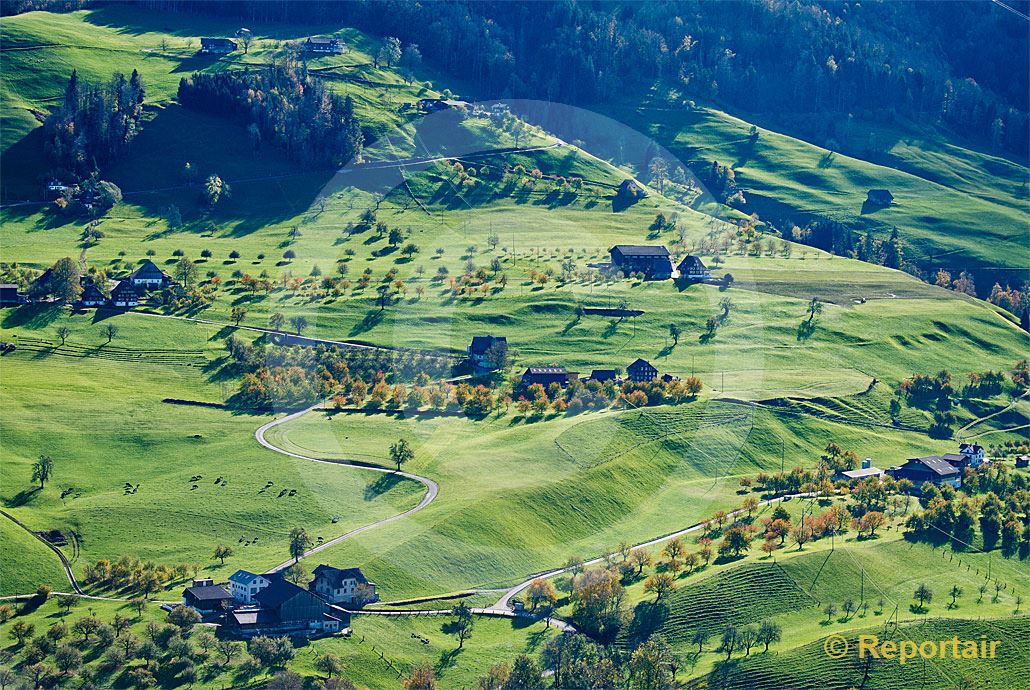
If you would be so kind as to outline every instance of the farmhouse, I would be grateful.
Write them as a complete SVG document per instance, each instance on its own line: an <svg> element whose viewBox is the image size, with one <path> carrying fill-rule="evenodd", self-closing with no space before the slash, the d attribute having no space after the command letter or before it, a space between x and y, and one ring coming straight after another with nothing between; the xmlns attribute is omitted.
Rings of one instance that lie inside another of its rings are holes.
<svg viewBox="0 0 1030 690"><path fill-rule="evenodd" d="M192 586L183 591L183 604L192 608L202 614L209 613L219 613L232 607L233 597L223 585L215 585L211 579L198 579L193 581Z"/></svg>
<svg viewBox="0 0 1030 690"><path fill-rule="evenodd" d="M246 603L252 603L256 595L262 590L271 584L271 579L263 575L256 574L243 570L237 570L229 579L230 592L232 596L237 602Z"/></svg>
<svg viewBox="0 0 1030 690"><path fill-rule="evenodd" d="M317 595L284 579L280 574L272 575L272 581L254 596L254 605L237 608L227 616L226 625L239 637L250 637L263 634L301 636L307 637L338 632L341 627L341 618L330 614L328 605Z"/></svg>
<svg viewBox="0 0 1030 690"><path fill-rule="evenodd" d="M903 465L891 468L885 472L896 480L908 479L917 487L928 481L938 486L946 483L956 488L960 487L962 483L961 470L943 458L936 456L929 456L909 459Z"/></svg>
<svg viewBox="0 0 1030 690"><path fill-rule="evenodd" d="M225 38L201 37L201 53L210 54L227 54L235 51L238 47L235 41Z"/></svg>
<svg viewBox="0 0 1030 690"><path fill-rule="evenodd" d="M1015 467L1020 468L1024 468L1030 466L1030 456L1023 455L1019 456L1015 459Z"/></svg>
<svg viewBox="0 0 1030 690"><path fill-rule="evenodd" d="M609 249L612 265L620 270L625 274L636 273L642 273L649 279L669 279L672 275L673 267L670 253L665 246L631 245L617 245Z"/></svg>
<svg viewBox="0 0 1030 690"><path fill-rule="evenodd" d="M333 37L309 37L304 44L305 51L314 53L331 54L342 54L345 50L345 44L341 39Z"/></svg>
<svg viewBox="0 0 1030 690"><path fill-rule="evenodd" d="M603 383L609 381L616 381L618 376L616 369L594 369L588 379L589 380L597 381Z"/></svg>
<svg viewBox="0 0 1030 690"><path fill-rule="evenodd" d="M870 189L867 193L867 203L878 206L890 206L893 202L894 198L892 194L889 190L880 188L882 189Z"/></svg>
<svg viewBox="0 0 1030 690"><path fill-rule="evenodd" d="M461 100L451 99L424 98L419 100L417 104L419 109L428 113L453 109L466 109L470 107L469 103Z"/></svg>
<svg viewBox="0 0 1030 690"><path fill-rule="evenodd" d="M498 368L499 364L498 360L508 348L506 337L490 335L486 336L474 336L470 345L467 350L471 362L477 369L490 370Z"/></svg>
<svg viewBox="0 0 1030 690"><path fill-rule="evenodd" d="M567 385L572 381L578 379L578 372L568 372L565 367L557 366L549 366L545 367L529 367L521 378L519 387L523 389L535 384L541 384L545 389L553 383L557 383L563 387Z"/></svg>
<svg viewBox="0 0 1030 690"><path fill-rule="evenodd" d="M15 306L25 302L25 297L20 292L17 284L0 284L0 306Z"/></svg>
<svg viewBox="0 0 1030 690"><path fill-rule="evenodd" d="M92 280L83 279L83 289L79 299L80 304L85 307L98 307L106 305L109 301L107 296L98 288Z"/></svg>
<svg viewBox="0 0 1030 690"><path fill-rule="evenodd" d="M141 288L145 290L160 289L168 286L171 281L170 277L162 270L150 259L146 259L137 269L128 276L128 279L134 287Z"/></svg>
<svg viewBox="0 0 1030 690"><path fill-rule="evenodd" d="M635 199L640 198L644 198L648 196L646 189L641 185L635 181L627 178L619 186L617 190L618 197L627 197Z"/></svg>
<svg viewBox="0 0 1030 690"><path fill-rule="evenodd" d="M703 280L710 277L711 273L699 257L693 255L689 255L681 261L677 267L680 279L693 280Z"/></svg>
<svg viewBox="0 0 1030 690"><path fill-rule="evenodd" d="M977 444L961 443L958 454L969 460L968 461L969 466L976 467L986 462L985 450L981 445Z"/></svg>
<svg viewBox="0 0 1030 690"><path fill-rule="evenodd" d="M112 289L110 303L116 307L136 307L139 303L139 294L128 279L121 281Z"/></svg>
<svg viewBox="0 0 1030 690"><path fill-rule="evenodd" d="M852 481L863 480L871 477L875 477L879 478L885 475L885 471L879 468L872 466L870 458L865 458L862 462L860 469L854 470L846 470L839 472L833 476L833 481Z"/></svg>
<svg viewBox="0 0 1030 690"><path fill-rule="evenodd" d="M53 268L47 268L31 282L29 292L35 298L41 295L47 295L50 291L50 281L53 275Z"/></svg>
<svg viewBox="0 0 1030 690"><path fill-rule="evenodd" d="M637 382L648 382L658 378L658 371L655 367L645 360L639 358L627 367L627 376L630 381Z"/></svg>
<svg viewBox="0 0 1030 690"><path fill-rule="evenodd" d="M331 603L338 604L342 603L362 605L374 602L378 600L375 583L369 582L359 568L351 568L341 569L322 564L316 567L313 572L314 578L309 585L309 589L317 594L323 599Z"/></svg>

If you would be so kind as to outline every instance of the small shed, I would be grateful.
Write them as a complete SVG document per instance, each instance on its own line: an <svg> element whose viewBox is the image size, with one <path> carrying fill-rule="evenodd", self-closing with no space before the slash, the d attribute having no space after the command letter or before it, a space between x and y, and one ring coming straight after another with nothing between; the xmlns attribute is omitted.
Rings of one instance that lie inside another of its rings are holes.
<svg viewBox="0 0 1030 690"><path fill-rule="evenodd" d="M619 185L617 192L619 197L638 198L644 198L648 196L646 189L634 180L627 178Z"/></svg>
<svg viewBox="0 0 1030 690"><path fill-rule="evenodd" d="M211 580L196 580L193 585L185 590L183 594L183 601L184 605L191 607L201 613L216 612L231 608L233 598L223 585L214 585Z"/></svg>
<svg viewBox="0 0 1030 690"><path fill-rule="evenodd" d="M878 206L890 206L894 200L892 193L886 189L881 188L877 189L870 189L867 193L867 198L866 202Z"/></svg>

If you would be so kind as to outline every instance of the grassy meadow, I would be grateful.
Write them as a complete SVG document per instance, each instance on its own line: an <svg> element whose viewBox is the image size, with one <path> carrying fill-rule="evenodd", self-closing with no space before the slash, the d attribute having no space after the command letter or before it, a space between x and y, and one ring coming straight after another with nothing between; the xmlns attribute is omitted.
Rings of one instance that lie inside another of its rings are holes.
<svg viewBox="0 0 1030 690"><path fill-rule="evenodd" d="M74 531L81 549L73 564L80 577L85 564L129 554L164 564L199 563L210 577L225 578L238 568L267 569L288 558L286 535L293 526L304 526L313 539L329 538L371 520L392 515L417 503L424 489L415 482L399 481L384 489L373 474L292 460L258 447L252 431L265 419L216 409L167 404L164 398L219 400L221 385L207 381L200 368L184 365L161 365L104 359L103 354L65 357L58 351L4 358L0 399L5 408L3 501L7 510L32 529ZM41 453L52 456L55 466L52 480L42 492L30 480L32 463ZM32 592L22 576L3 579L3 594ZM20 550L4 549L4 573L24 562ZM230 545L236 553L223 566L211 556L217 544ZM147 332L152 340L160 331L152 326ZM40 386L41 371L51 384Z"/></svg>
<svg viewBox="0 0 1030 690"><path fill-rule="evenodd" d="M534 572L562 565L569 556L589 557L612 551L620 541L638 542L686 527L709 517L715 510L738 506L739 478L779 470L782 453L786 467L813 467L829 438L886 468L916 454L948 451L956 442L931 440L923 433L870 425L857 413L847 420L711 400L635 411L593 413L531 422L513 413L498 413L480 422L461 417L429 417L316 411L270 431L268 439L291 452L389 465L388 446L397 438L406 438L415 448L415 459L405 468L438 480L442 487L438 500L412 518L360 535L323 553L330 562L358 563L380 583L390 583L389 599L474 588L487 589L510 585ZM866 406L868 414L886 414L873 402Z"/></svg>
<svg viewBox="0 0 1030 690"><path fill-rule="evenodd" d="M882 239L897 227L911 256L956 269L969 268L984 281L1016 279L1028 260L1025 216L1028 209L1028 171L1025 161L1012 160L926 132L914 132L903 123L892 129L855 124L848 150L860 151L872 132L878 151L859 158L828 150L821 143L813 144L761 126L761 119L738 118L711 107L689 107L675 91L655 90L650 101L612 108L610 115L649 135L684 163L715 160L732 166L751 209L764 218L794 218L795 222L820 216L837 219L863 233L870 231ZM879 210L862 208L868 189L888 188L896 198L893 206ZM757 141L749 137L753 121L759 125Z"/></svg>

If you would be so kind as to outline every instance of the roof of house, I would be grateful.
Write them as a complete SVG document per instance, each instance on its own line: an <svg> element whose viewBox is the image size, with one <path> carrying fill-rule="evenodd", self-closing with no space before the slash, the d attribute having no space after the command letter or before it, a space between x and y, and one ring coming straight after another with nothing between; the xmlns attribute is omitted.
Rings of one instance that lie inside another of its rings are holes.
<svg viewBox="0 0 1030 690"><path fill-rule="evenodd" d="M495 336L490 335L486 336L473 336L470 350L471 354L478 355L484 354L494 345L498 343L502 343L506 344L506 337L502 336Z"/></svg>
<svg viewBox="0 0 1030 690"><path fill-rule="evenodd" d="M960 446L960 452L967 453L979 453L983 451L983 447L979 444L975 444L962 443Z"/></svg>
<svg viewBox="0 0 1030 690"><path fill-rule="evenodd" d="M647 367L651 369L655 369L655 367L645 360L641 358L639 358L628 366L626 370L634 369L638 369L642 367Z"/></svg>
<svg viewBox="0 0 1030 690"><path fill-rule="evenodd" d="M210 44L231 44L235 46L235 42L230 39L221 37L201 37L201 45Z"/></svg>
<svg viewBox="0 0 1030 690"><path fill-rule="evenodd" d="M946 461L952 464L962 464L968 462L969 458L965 455L956 453L947 453L939 456L941 459Z"/></svg>
<svg viewBox="0 0 1030 690"><path fill-rule="evenodd" d="M83 290L80 297L80 301L102 301L106 300L106 297L100 289L92 282L88 282L83 286Z"/></svg>
<svg viewBox="0 0 1030 690"><path fill-rule="evenodd" d="M617 245L608 250L611 252L618 251L626 256L637 256L666 257L670 256L669 250L663 245Z"/></svg>
<svg viewBox="0 0 1030 690"><path fill-rule="evenodd" d="M555 366L546 366L542 367L528 367L524 375L555 375L566 374L568 373L565 367Z"/></svg>
<svg viewBox="0 0 1030 690"><path fill-rule="evenodd" d="M268 625L277 623L280 619L274 610L253 608L255 609L242 609L233 611L231 615L237 625Z"/></svg>
<svg viewBox="0 0 1030 690"><path fill-rule="evenodd" d="M331 44L341 42L341 39L334 37L315 36L307 38L307 42L311 43L322 44Z"/></svg>
<svg viewBox="0 0 1030 690"><path fill-rule="evenodd" d="M112 295L126 293L128 292L135 296L139 295L129 280L125 279L118 282L116 286L112 290Z"/></svg>
<svg viewBox="0 0 1030 690"><path fill-rule="evenodd" d="M184 591L184 595L189 594L198 600L206 601L230 599L233 596L221 585L204 585L200 586L191 586Z"/></svg>
<svg viewBox="0 0 1030 690"><path fill-rule="evenodd" d="M274 578L269 585L256 594L255 598L262 606L277 609L284 603L289 600L300 594L310 594L307 590L283 578Z"/></svg>
<svg viewBox="0 0 1030 690"><path fill-rule="evenodd" d="M627 178L619 185L620 189L629 189L631 188L643 192L645 191L642 185L635 181L629 178Z"/></svg>
<svg viewBox="0 0 1030 690"><path fill-rule="evenodd" d="M927 457L910 458L905 465L916 464L921 464L938 475L942 476L946 476L958 474L959 470L953 465L944 459L938 456L925 456Z"/></svg>
<svg viewBox="0 0 1030 690"><path fill-rule="evenodd" d="M692 255L688 255L679 263L678 268L681 272L685 270L693 269L702 271L706 270L706 267L699 257Z"/></svg>
<svg viewBox="0 0 1030 690"><path fill-rule="evenodd" d="M48 282L53 273L53 268L47 268L37 277L33 280L33 284L44 285Z"/></svg>
<svg viewBox="0 0 1030 690"><path fill-rule="evenodd" d="M870 467L868 468L864 468L853 470L847 470L840 472L840 475L853 479L859 479L871 476L879 476L885 473L884 471L876 467Z"/></svg>
<svg viewBox="0 0 1030 690"><path fill-rule="evenodd" d="M4 290L14 289L18 289L18 285L16 284L0 284L0 289L6 289Z"/></svg>
<svg viewBox="0 0 1030 690"><path fill-rule="evenodd" d="M335 586L340 586L344 580L348 580L352 579L360 583L364 584L368 582L360 568L337 568L323 564L316 567L312 574L317 578L323 577L328 580Z"/></svg>
<svg viewBox="0 0 1030 690"><path fill-rule="evenodd" d="M591 373L590 378L596 380L607 380L617 378L617 370L613 369L594 369Z"/></svg>
<svg viewBox="0 0 1030 690"><path fill-rule="evenodd" d="M145 259L139 268L138 268L129 275L129 279L167 279L168 275L149 259Z"/></svg>
<svg viewBox="0 0 1030 690"><path fill-rule="evenodd" d="M262 578L265 576L242 570L238 570L229 577L229 581L243 585L248 585L258 578Z"/></svg>

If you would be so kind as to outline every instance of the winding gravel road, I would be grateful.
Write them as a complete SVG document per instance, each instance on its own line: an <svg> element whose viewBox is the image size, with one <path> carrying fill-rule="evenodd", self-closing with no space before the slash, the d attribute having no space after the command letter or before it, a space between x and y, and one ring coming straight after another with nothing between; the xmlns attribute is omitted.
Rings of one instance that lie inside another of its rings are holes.
<svg viewBox="0 0 1030 690"><path fill-rule="evenodd" d="M405 511L352 530L342 535L324 542L304 553L302 558L306 558L334 545L367 531L388 523L411 515L425 508L436 498L439 492L439 486L435 481L419 475L373 466L312 457L292 452L275 445L265 438L265 433L270 429L298 418L319 407L321 403L312 406L264 424L255 431L255 438L259 444L268 449L287 456L308 461L341 466L348 466L357 469L395 475L416 481L424 485L427 490L422 499L417 505ZM283 570L292 564L294 560L289 560L273 568L272 572Z"/></svg>

